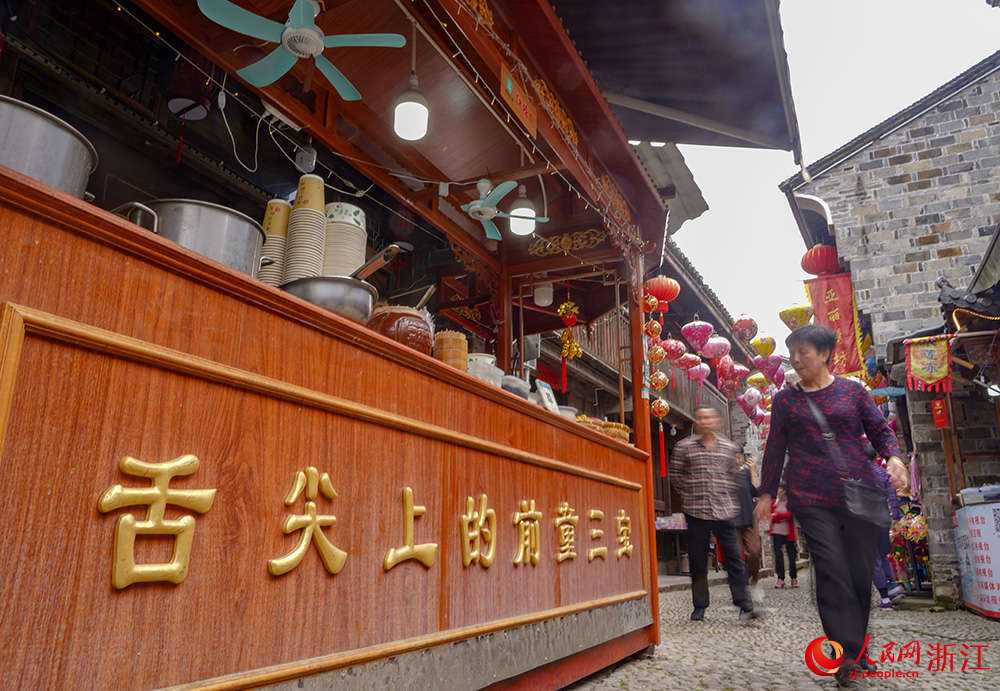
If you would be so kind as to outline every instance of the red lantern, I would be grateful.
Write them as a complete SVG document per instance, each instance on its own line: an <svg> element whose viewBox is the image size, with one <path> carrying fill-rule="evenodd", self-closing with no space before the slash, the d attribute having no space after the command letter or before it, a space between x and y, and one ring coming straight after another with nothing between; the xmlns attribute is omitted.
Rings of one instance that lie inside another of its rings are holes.
<svg viewBox="0 0 1000 691"><path fill-rule="evenodd" d="M801 268L808 273L815 275L822 275L836 273L841 270L836 247L827 245L817 245L806 252L801 259Z"/></svg>
<svg viewBox="0 0 1000 691"><path fill-rule="evenodd" d="M676 280L663 276L658 276L651 279L644 284L644 288L647 295L654 296L659 302L657 309L661 314L660 320L662 324L662 313L668 312L668 303L677 298L680 292L680 286Z"/></svg>

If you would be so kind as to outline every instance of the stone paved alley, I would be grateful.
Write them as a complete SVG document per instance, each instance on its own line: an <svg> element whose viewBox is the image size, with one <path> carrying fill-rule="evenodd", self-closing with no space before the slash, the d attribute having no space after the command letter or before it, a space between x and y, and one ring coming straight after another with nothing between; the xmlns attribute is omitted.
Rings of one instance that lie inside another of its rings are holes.
<svg viewBox="0 0 1000 691"><path fill-rule="evenodd" d="M662 640L651 659L629 659L567 687L572 691L649 690L698 690L797 691L832 690L838 688L832 677L821 677L810 672L804 663L804 649L811 640L823 635L815 606L810 599L810 570L800 571L800 589L774 590L775 577L762 579L765 601L759 607L766 618L741 627L725 584L711 586L712 603L703 622L690 622L691 605L689 588L660 593ZM931 689L935 691L997 688L1000 677L1000 623L965 611L931 612L929 605L886 611L873 608L870 627L869 657L877 662L884 646L893 641L896 649L915 640L920 641L920 665L911 658L880 665L879 670L919 671L919 678L872 679L870 689ZM931 646L952 645L954 671L939 671ZM970 648L966 672L960 671L967 658L962 656L962 644L984 646L981 665L991 670L967 671L976 665L975 648Z"/></svg>

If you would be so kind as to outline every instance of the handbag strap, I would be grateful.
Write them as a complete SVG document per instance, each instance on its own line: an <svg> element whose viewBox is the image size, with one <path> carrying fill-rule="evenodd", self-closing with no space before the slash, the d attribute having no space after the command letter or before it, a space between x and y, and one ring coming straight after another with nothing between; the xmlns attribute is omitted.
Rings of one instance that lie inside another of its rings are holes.
<svg viewBox="0 0 1000 691"><path fill-rule="evenodd" d="M846 478L848 473L846 465L843 460L839 447L835 433L831 430L825 417L819 408L801 387L801 383L797 383L796 388L803 396L815 419L819 426L823 438L826 442L831 455L842 477Z"/></svg>

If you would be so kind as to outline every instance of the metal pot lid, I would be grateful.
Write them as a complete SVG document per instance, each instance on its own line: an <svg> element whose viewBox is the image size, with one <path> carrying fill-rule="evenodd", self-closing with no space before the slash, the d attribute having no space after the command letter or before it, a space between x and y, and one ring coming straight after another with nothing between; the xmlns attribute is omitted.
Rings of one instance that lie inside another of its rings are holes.
<svg viewBox="0 0 1000 691"><path fill-rule="evenodd" d="M75 128L63 120L41 108L17 99L4 95L0 95L0 102L6 102L18 107L31 111L55 123L61 127L67 130L79 140L91 154L92 159L90 169L91 174L96 170L99 160L97 152L95 148L87 138Z"/></svg>
<svg viewBox="0 0 1000 691"><path fill-rule="evenodd" d="M266 235L260 223L243 213L228 207L217 204L199 200L178 198L168 198L145 201L142 203L149 206L165 204L177 204L207 207L213 210L224 212L237 217L251 224L257 229L261 236L262 240L266 240Z"/></svg>

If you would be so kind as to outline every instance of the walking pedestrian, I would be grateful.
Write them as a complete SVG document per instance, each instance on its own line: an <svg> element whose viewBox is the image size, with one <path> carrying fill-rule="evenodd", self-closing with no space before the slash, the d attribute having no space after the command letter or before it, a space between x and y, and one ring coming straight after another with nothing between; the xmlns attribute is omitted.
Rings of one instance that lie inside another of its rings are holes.
<svg viewBox="0 0 1000 691"><path fill-rule="evenodd" d="M758 583L762 549L758 522L754 516L754 510L759 493L755 459L748 454L740 471L741 479L739 486L738 497L740 505L740 511L736 519L736 523L740 536L744 560L748 570L750 590L754 602L760 602L764 599Z"/></svg>
<svg viewBox="0 0 1000 691"><path fill-rule="evenodd" d="M785 484L781 483L777 491L777 495L771 506L771 526L769 532L772 538L775 562L775 568L778 579L775 585L777 589L785 588L785 567L783 550L787 552L792 589L799 587L797 580L797 538L791 513L787 505Z"/></svg>
<svg viewBox="0 0 1000 691"><path fill-rule="evenodd" d="M898 497L886 472L877 458L873 460L878 486L887 493L890 515L894 524L889 528L878 526L875 564L873 574L873 581L880 595L881 600L877 607L881 609L893 610L894 601L901 598L904 589L900 586L889 588L889 584L893 579L892 571L888 561L887 556L891 548L891 541L898 530L898 522L902 515Z"/></svg>
<svg viewBox="0 0 1000 691"><path fill-rule="evenodd" d="M748 590L747 570L742 558L734 519L739 511L737 494L742 456L737 446L727 439L717 436L722 422L720 414L714 408L702 407L695 411L694 434L676 444L670 463L671 481L681 495L688 528L687 532L693 603L692 620L702 620L709 605L707 562L711 533L720 542L727 558L727 573L733 603L740 608L739 621L746 622L757 617Z"/></svg>
<svg viewBox="0 0 1000 691"><path fill-rule="evenodd" d="M846 475L874 486L874 472L862 449L863 432L882 456L889 459L887 471L896 489L907 484L908 471L900 459L899 444L869 394L859 383L835 376L828 370L839 337L825 326L809 325L792 332L786 340L792 366L801 379L798 387L780 390L773 396L771 428L764 456L758 517L766 521L787 454L787 501L805 536L814 563L819 614L826 637L842 645L846 661L835 673L840 688L866 688L866 679L858 678L868 661L863 657L871 600L870 594L877 536L876 525L850 512L846 506L843 479L837 458L846 468Z"/></svg>

